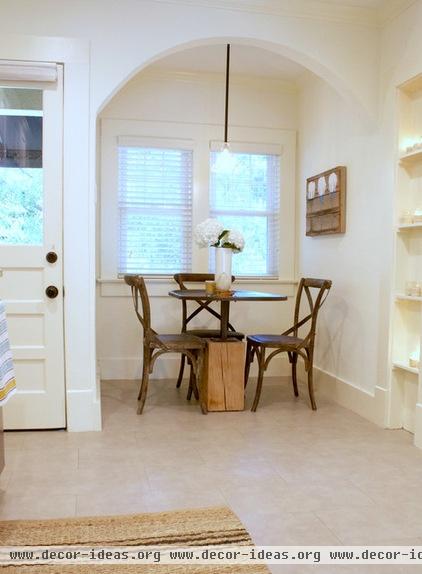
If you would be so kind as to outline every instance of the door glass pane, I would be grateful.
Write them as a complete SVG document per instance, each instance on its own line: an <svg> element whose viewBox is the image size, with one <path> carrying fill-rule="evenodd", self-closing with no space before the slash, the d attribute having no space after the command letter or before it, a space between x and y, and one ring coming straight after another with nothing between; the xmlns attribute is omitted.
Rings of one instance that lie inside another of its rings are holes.
<svg viewBox="0 0 422 574"><path fill-rule="evenodd" d="M42 90L0 87L0 244L15 245L41 245L43 241L43 179L42 156L42 124L43 120L42 101Z"/></svg>

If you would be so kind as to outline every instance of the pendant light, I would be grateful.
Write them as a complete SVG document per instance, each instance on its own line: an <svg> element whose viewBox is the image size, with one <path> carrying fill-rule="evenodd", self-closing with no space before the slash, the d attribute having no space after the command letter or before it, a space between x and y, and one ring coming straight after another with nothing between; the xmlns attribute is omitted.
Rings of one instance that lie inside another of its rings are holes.
<svg viewBox="0 0 422 574"><path fill-rule="evenodd" d="M226 51L226 63L225 86L225 102L224 125L224 141L222 149L214 165L213 171L221 173L230 173L236 168L236 160L234 155L230 152L230 148L228 140L228 120L229 98L230 67L230 44L227 44Z"/></svg>
<svg viewBox="0 0 422 574"><path fill-rule="evenodd" d="M229 90L230 68L230 44L227 44L226 61L226 65L225 88L225 108L224 131L224 138L223 151L229 151L228 136L228 116L229 94Z"/></svg>

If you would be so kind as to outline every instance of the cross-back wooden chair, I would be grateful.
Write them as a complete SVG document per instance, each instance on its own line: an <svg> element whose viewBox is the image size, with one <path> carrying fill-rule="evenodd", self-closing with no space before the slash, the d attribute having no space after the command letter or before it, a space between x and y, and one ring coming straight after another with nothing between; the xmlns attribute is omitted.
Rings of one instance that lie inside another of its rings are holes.
<svg viewBox="0 0 422 574"><path fill-rule="evenodd" d="M296 300L294 316L294 325L289 329L280 335L251 335L247 337L247 344L245 368L245 388L249 377L250 366L256 355L259 369L255 398L251 409L254 413L258 406L262 388L263 376L272 358L283 352L287 352L292 368L292 379L295 397L299 395L297 383L297 361L299 356L303 359L308 378L308 387L312 410L317 410L313 386L313 361L317 319L319 311L329 293L332 284L330 280L307 278L302 278L299 284ZM304 294L309 306L309 312L305 317L299 319ZM308 324L309 330L303 338L299 337L299 329ZM267 348L271 350L270 354L266 357Z"/></svg>
<svg viewBox="0 0 422 574"><path fill-rule="evenodd" d="M158 357L166 353L179 353L187 357L191 365L190 387L200 401L201 410L205 415L207 411L201 392L201 382L205 343L201 338L186 333L178 334L159 334L151 328L151 316L149 298L144 279L138 275L125 275L124 280L130 286L136 315L143 328L143 358L142 379L138 397L138 414L142 414L146 398L150 374Z"/></svg>
<svg viewBox="0 0 422 574"><path fill-rule="evenodd" d="M220 320L222 316L215 309L211 308L211 302L201 301L194 301L198 305L189 315L187 301L182 300L182 333L186 333L203 338L220 338L220 329L208 329L204 328L190 329L188 327L189 322L193 319L200 313L204 311ZM214 280L214 274L194 273L178 273L174 275L174 279L181 290L185 290L189 289L188 283L202 283ZM186 358L182 354L178 378L176 386L179 388L182 382ZM244 334L236 331L232 324L229 323L229 336L243 341ZM192 387L188 392L188 400L192 391ZM236 280L232 275L232 283Z"/></svg>

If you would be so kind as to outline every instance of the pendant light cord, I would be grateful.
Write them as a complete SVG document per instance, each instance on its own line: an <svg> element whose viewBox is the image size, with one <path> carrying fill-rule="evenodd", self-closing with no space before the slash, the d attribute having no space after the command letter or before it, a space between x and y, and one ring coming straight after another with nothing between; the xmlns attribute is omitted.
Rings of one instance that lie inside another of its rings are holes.
<svg viewBox="0 0 422 574"><path fill-rule="evenodd" d="M230 44L227 44L226 68L226 75L225 98L225 114L224 137L224 143L228 143L228 115L229 93L229 82L230 60Z"/></svg>

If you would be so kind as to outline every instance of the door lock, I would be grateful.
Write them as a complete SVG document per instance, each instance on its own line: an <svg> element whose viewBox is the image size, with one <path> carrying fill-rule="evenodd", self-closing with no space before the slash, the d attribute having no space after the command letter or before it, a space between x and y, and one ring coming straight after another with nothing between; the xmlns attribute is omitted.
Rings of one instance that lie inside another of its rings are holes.
<svg viewBox="0 0 422 574"><path fill-rule="evenodd" d="M51 251L46 254L46 258L47 262L51 263L55 263L57 261L58 257L57 253L53 252L55 251Z"/></svg>
<svg viewBox="0 0 422 574"><path fill-rule="evenodd" d="M46 288L45 292L48 298L53 299L57 297L59 292L58 288L55 286L51 285Z"/></svg>

